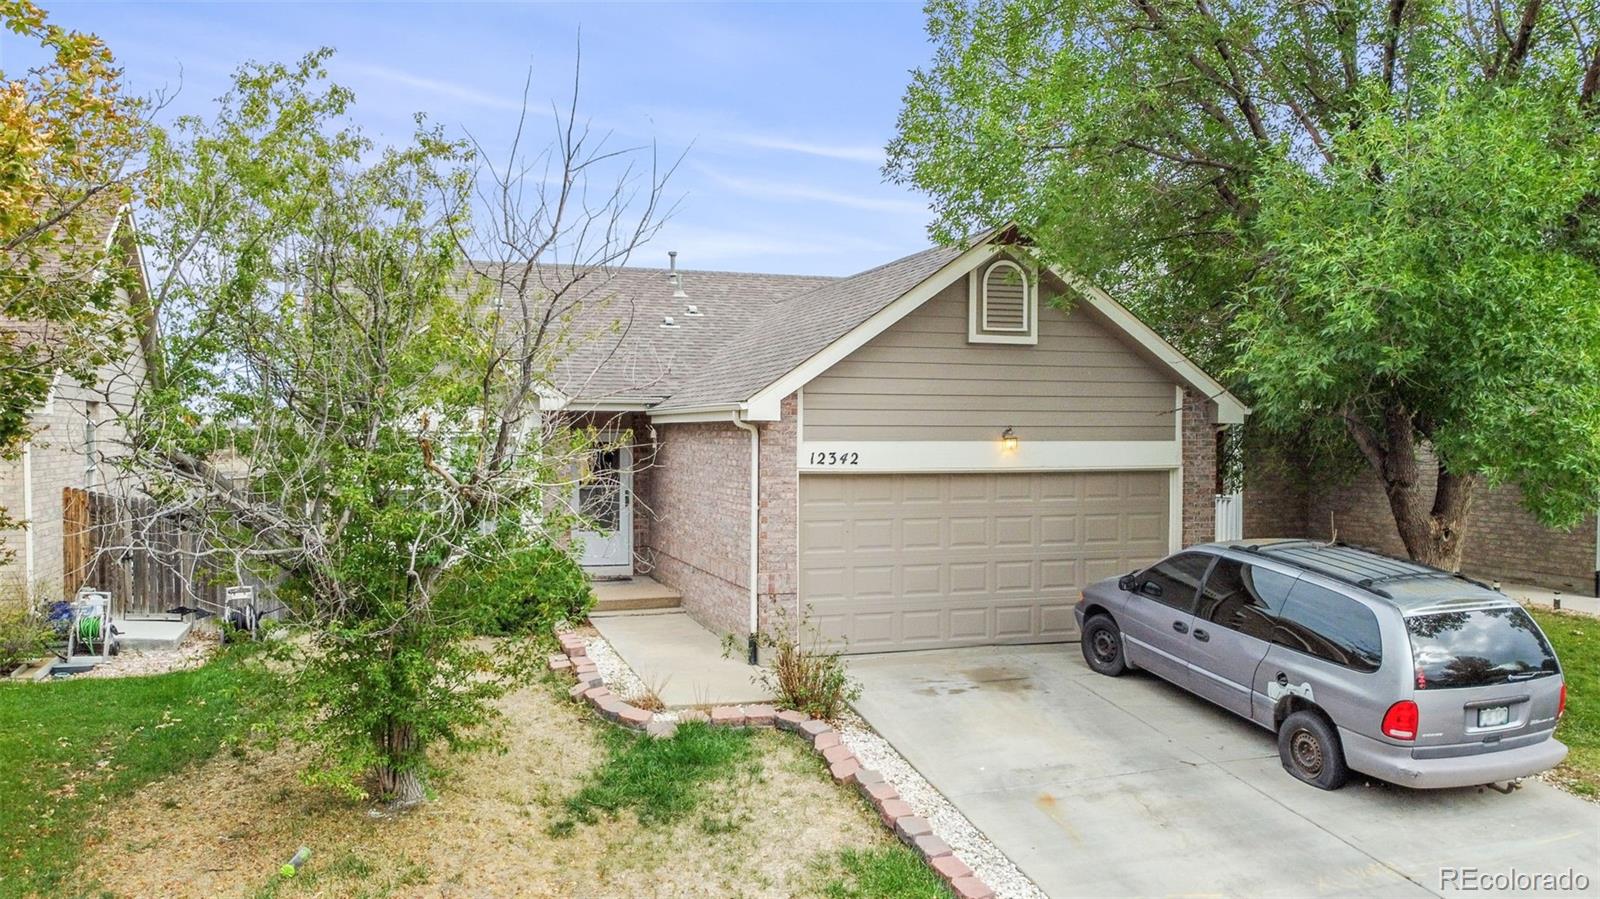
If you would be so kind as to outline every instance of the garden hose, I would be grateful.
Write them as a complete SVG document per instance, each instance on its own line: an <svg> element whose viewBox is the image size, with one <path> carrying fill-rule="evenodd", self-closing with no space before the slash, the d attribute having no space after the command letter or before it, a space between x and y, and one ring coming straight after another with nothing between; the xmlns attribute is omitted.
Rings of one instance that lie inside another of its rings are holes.
<svg viewBox="0 0 1600 899"><path fill-rule="evenodd" d="M78 620L78 640L87 645L92 645L101 639L102 621L101 617L85 617Z"/></svg>

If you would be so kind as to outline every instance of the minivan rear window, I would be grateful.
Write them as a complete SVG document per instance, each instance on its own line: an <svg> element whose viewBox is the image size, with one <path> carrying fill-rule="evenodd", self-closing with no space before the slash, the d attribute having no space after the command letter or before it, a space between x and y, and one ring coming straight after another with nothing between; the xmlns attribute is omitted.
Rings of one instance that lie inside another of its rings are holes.
<svg viewBox="0 0 1600 899"><path fill-rule="evenodd" d="M1521 608L1503 607L1477 610L1414 615L1406 619L1416 670L1416 689L1462 688L1488 686L1558 674L1558 664L1550 646L1529 615Z"/></svg>

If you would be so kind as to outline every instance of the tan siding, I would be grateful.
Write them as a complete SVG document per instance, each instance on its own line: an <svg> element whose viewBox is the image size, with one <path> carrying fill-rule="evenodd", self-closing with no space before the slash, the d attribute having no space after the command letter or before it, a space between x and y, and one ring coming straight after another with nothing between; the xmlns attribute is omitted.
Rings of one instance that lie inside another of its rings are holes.
<svg viewBox="0 0 1600 899"><path fill-rule="evenodd" d="M1023 440L1174 440L1174 385L1085 310L1064 313L1042 301L1038 345L968 344L968 282L963 278L805 386L805 440L992 440L1005 427L1013 427Z"/></svg>

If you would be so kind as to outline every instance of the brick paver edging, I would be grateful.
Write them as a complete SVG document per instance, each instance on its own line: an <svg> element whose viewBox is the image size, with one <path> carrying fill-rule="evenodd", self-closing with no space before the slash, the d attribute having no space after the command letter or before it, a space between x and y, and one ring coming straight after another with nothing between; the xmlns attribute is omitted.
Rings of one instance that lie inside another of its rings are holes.
<svg viewBox="0 0 1600 899"><path fill-rule="evenodd" d="M710 712L688 711L678 714L679 721L702 721L714 726L745 727L771 727L793 733L806 740L828 765L830 774L837 783L854 786L876 810L882 823L929 864L959 899L992 899L993 891L934 834L928 821L918 816L878 772L863 767L829 723L792 710L779 710L770 705L716 706ZM588 658L585 639L571 632L558 635L563 652L550 655L548 662L551 671L572 673L577 681L568 693L573 700L587 703L608 721L643 731L655 738L669 738L675 734L678 724L630 704L610 692L593 661Z"/></svg>

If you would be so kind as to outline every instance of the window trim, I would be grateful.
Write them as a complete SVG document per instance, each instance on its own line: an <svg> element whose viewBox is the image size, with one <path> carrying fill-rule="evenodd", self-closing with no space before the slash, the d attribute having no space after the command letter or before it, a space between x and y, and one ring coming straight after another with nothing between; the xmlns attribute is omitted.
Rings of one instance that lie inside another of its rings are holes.
<svg viewBox="0 0 1600 899"><path fill-rule="evenodd" d="M1001 257L970 271L968 276L969 296L969 324L968 343L1036 345L1038 341L1038 292L1037 277L1030 274L1028 268L1011 258ZM1022 279L1024 298L1024 327L1020 329L995 329L987 325L987 294L989 277L997 268L1013 268Z"/></svg>

